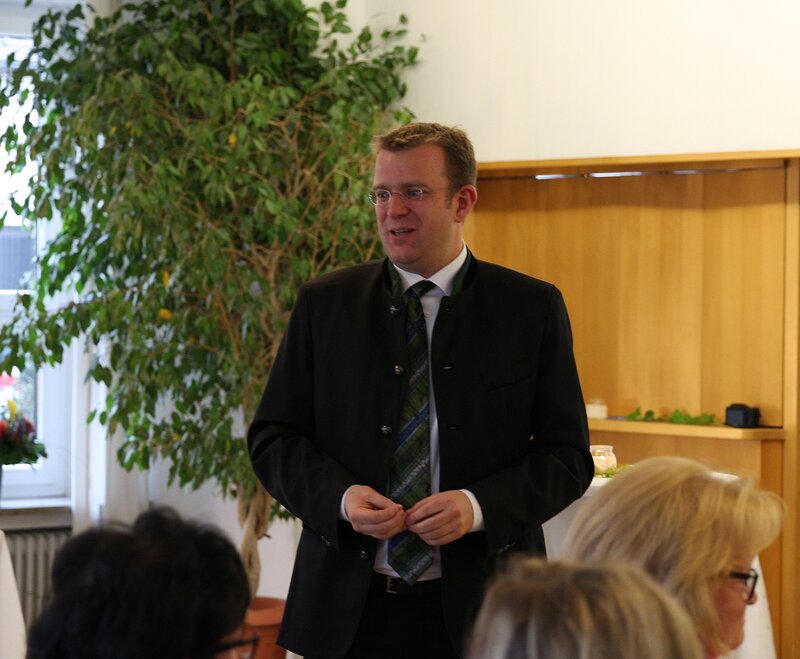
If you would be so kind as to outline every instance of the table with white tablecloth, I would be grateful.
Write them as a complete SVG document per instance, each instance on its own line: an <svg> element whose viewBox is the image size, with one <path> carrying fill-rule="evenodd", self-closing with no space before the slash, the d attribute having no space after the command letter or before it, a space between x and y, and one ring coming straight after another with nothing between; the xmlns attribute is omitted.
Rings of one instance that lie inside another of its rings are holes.
<svg viewBox="0 0 800 659"><path fill-rule="evenodd" d="M3 531L0 531L0 640L0 659L23 659L26 651L26 633L18 591L8 546Z"/></svg>
<svg viewBox="0 0 800 659"><path fill-rule="evenodd" d="M776 659L773 632L769 610L768 600L763 578L759 578L757 585L757 602L747 608L745 620L745 639L743 644L729 656L733 659ZM611 479L594 478L589 488L583 496L543 525L548 558L558 558L567 529L585 498L593 495ZM762 575L759 558L757 556L752 566Z"/></svg>

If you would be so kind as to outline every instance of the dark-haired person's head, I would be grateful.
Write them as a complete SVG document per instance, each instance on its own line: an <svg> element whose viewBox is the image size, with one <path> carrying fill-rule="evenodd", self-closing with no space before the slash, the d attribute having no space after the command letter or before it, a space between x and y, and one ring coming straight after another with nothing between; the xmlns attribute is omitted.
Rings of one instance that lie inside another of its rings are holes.
<svg viewBox="0 0 800 659"><path fill-rule="evenodd" d="M131 527L117 525L89 530L73 537L57 554L52 569L51 593L48 605L29 630L27 659L89 659L114 657L118 659L197 659L214 657L221 642L239 633L250 598L249 585L240 557L231 542L216 528L185 521L173 510L161 508L144 512Z"/></svg>

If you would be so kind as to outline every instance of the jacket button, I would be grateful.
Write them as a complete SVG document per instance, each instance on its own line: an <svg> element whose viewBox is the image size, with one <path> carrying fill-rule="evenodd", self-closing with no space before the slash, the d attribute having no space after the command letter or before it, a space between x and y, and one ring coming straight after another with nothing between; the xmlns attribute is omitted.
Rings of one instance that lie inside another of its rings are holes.
<svg viewBox="0 0 800 659"><path fill-rule="evenodd" d="M453 369L455 367L451 364L446 364L441 367L443 371L448 371Z"/></svg>
<svg viewBox="0 0 800 659"><path fill-rule="evenodd" d="M391 427L387 425L382 425L380 429L381 434L387 437L391 436L393 433L393 431Z"/></svg>
<svg viewBox="0 0 800 659"><path fill-rule="evenodd" d="M389 308L389 311L392 316L397 316L400 314L400 310L396 305L392 304Z"/></svg>
<svg viewBox="0 0 800 659"><path fill-rule="evenodd" d="M448 430L452 431L456 431L460 430L460 425L452 424L447 426Z"/></svg>
<svg viewBox="0 0 800 659"><path fill-rule="evenodd" d="M403 375L404 371L404 368L400 365L396 365L393 367L393 371L395 375L399 376Z"/></svg>
<svg viewBox="0 0 800 659"><path fill-rule="evenodd" d="M370 559L370 555L367 551L363 550L361 551L360 551L359 555L362 560L368 560Z"/></svg>

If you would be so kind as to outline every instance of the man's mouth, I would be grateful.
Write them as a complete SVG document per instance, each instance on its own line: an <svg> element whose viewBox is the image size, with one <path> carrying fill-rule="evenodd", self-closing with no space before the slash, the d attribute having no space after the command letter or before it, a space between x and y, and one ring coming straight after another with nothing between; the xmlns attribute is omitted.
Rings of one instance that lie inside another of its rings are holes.
<svg viewBox="0 0 800 659"><path fill-rule="evenodd" d="M390 231L393 235L404 235L412 232L414 230L410 229L394 229Z"/></svg>

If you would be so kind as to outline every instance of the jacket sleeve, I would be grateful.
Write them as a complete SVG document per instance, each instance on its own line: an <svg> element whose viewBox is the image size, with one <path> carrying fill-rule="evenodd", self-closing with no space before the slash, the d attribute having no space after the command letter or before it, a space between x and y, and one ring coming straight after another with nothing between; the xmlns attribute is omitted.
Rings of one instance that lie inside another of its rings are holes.
<svg viewBox="0 0 800 659"><path fill-rule="evenodd" d="M594 470L589 449L589 435L584 403L573 353L572 335L566 307L558 288L552 287L545 313L545 323L536 361L534 395L529 408L530 439L523 455L468 486L475 495L482 509L490 554L518 545L526 534L558 513L583 494L591 482Z"/></svg>
<svg viewBox="0 0 800 659"><path fill-rule="evenodd" d="M309 297L301 288L290 322L284 335L259 406L248 432L248 448L255 473L268 492L308 527L328 542L338 546L342 524L339 518L340 501L346 489L357 482L340 464L318 449L313 439L316 431L314 396L314 352L311 331Z"/></svg>

